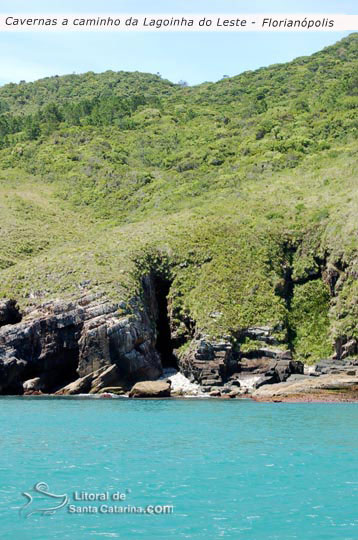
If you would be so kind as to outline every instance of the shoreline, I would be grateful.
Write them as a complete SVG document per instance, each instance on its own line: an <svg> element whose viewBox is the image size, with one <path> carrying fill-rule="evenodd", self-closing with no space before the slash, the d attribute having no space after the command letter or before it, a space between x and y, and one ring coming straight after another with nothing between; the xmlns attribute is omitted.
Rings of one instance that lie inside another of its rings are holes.
<svg viewBox="0 0 358 540"><path fill-rule="evenodd" d="M268 396L255 396L251 394L243 394L231 399L228 395L216 396L199 396L187 395L164 397L152 397L130 398L125 395L118 396L114 394L110 395L102 394L62 395L49 394L11 395L1 395L0 399L20 399L59 400L107 400L112 399L117 400L146 401L150 400L183 401L251 401L259 403L354 403L358 403L358 392L324 391L318 392L286 395Z"/></svg>
<svg viewBox="0 0 358 540"><path fill-rule="evenodd" d="M300 395L300 394L284 396L280 396L268 398L252 397L251 399L259 403L328 403L358 403L358 396L352 397L345 397L344 395L340 395L334 396L320 393L318 394L304 394Z"/></svg>

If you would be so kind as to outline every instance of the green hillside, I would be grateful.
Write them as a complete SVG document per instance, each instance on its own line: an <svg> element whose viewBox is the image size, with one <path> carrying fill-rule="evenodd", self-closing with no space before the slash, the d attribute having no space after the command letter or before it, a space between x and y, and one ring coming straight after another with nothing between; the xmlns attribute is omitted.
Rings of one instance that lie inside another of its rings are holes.
<svg viewBox="0 0 358 540"><path fill-rule="evenodd" d="M51 77L32 83L10 84L0 88L0 297L15 297L22 307L56 297L78 297L84 290L103 291L117 299L129 299L141 293L141 278L150 271L165 277L170 284L169 304L173 334L181 344L195 331L242 342L242 330L251 326L270 326L282 347L291 347L297 358L312 362L332 354L334 345L358 337L358 181L357 170L358 142L358 34L354 34L336 44L308 57L194 87L176 86L157 75L124 72Z"/></svg>

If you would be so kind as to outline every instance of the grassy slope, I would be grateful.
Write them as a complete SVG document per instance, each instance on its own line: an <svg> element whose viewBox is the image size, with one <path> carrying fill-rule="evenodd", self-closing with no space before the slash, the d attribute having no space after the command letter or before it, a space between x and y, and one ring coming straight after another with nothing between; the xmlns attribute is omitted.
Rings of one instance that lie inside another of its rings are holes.
<svg viewBox="0 0 358 540"><path fill-rule="evenodd" d="M295 347L297 357L312 361L331 353L333 340L339 335L356 336L357 197L357 131L358 123L357 34L311 57L193 88L179 88L154 76L138 74L90 74L46 79L33 84L9 85L0 89L0 107L6 117L33 115L55 98L63 107L76 101L115 94L124 99L138 83L147 100L122 120L101 121L107 111L81 117L76 126L66 117L51 126L40 118L41 133L31 139L23 128L8 136L0 153L0 265L1 271L0 296L15 296L23 305L53 297L77 296L84 288L104 290L112 296L129 299L138 288L138 277L152 268L163 269L173 280L170 294L173 320L179 332L186 330L182 321L190 316L201 330L217 336L229 335L240 340L240 329L254 324L275 326L278 339ZM331 267L344 274L336 296L331 298L326 276Z"/></svg>

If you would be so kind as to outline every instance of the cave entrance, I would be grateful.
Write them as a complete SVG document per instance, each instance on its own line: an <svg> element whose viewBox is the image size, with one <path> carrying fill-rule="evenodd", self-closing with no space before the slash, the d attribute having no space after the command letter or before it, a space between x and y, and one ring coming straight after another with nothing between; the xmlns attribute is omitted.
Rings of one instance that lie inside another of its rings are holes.
<svg viewBox="0 0 358 540"><path fill-rule="evenodd" d="M170 320L168 312L168 296L171 284L170 281L160 276L155 276L154 281L155 294L157 306L157 315L156 322L157 332L156 349L160 355L163 368L173 368L178 369L178 364L177 359L173 351L174 349L173 343L171 335Z"/></svg>

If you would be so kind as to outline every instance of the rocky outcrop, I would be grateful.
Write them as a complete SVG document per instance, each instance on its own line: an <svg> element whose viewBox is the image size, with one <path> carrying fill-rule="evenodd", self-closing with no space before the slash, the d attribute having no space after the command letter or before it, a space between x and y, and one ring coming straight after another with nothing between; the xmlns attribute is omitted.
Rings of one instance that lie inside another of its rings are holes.
<svg viewBox="0 0 358 540"><path fill-rule="evenodd" d="M101 295L84 296L75 302L54 301L43 304L21 316L15 302L11 300L0 301L0 394L23 394L55 393L59 395L69 395L104 392L104 389L115 388L119 394L141 381L155 381L162 373L161 359L156 349L157 331L155 327L160 319L152 281L148 278L143 284L145 295L144 303L137 300L127 304L114 302ZM293 382L292 376L303 376L303 364L294 360L290 351L283 350L274 337L274 329L267 327L253 327L245 330L242 337L245 347L235 349L229 340L215 341L206 336L199 335L191 341L186 353L179 358L178 367L181 373L199 385L198 389L208 395L233 397L246 392L252 392L265 386ZM323 360L310 370L309 377L339 374L350 376L358 375L358 360L348 356L356 353L356 342L352 340L340 343L340 354L345 360L329 359ZM144 397L168 396L167 390L159 389L146 383L143 387L134 387L132 394Z"/></svg>
<svg viewBox="0 0 358 540"><path fill-rule="evenodd" d="M23 384L23 388L24 394L30 394L34 392L42 392L44 389L44 383L41 379L40 377L35 377L37 378L30 379L24 382Z"/></svg>
<svg viewBox="0 0 358 540"><path fill-rule="evenodd" d="M339 374L347 374L351 375L357 373L358 376L358 358L347 358L343 360L338 361L331 358L321 360L321 361L314 365L307 368L308 374L312 376L318 376L332 374L330 375Z"/></svg>
<svg viewBox="0 0 358 540"><path fill-rule="evenodd" d="M358 342L355 338L349 339L345 337L341 337L336 340L335 345L335 354L333 358L335 360L343 360L348 358L351 356L357 356L358 352Z"/></svg>
<svg viewBox="0 0 358 540"><path fill-rule="evenodd" d="M179 363L179 368L182 373L191 380L198 382L204 391L210 392L213 387L220 387L224 385L230 374L234 372L237 367L237 357L233 352L231 343L225 342L214 342L204 338L203 339L193 340L187 353L180 358Z"/></svg>
<svg viewBox="0 0 358 540"><path fill-rule="evenodd" d="M199 383L203 391L215 395L219 393L227 393L235 390L235 387L252 388L284 381L292 374L302 374L304 367L302 363L293 360L291 352L282 350L277 348L261 346L247 353L234 352L231 344L227 342L212 342L207 339L200 339L192 343L187 353L180 358L179 368L187 377ZM256 337L261 336L261 341L271 340L269 328L261 327L257 329L250 329L251 335Z"/></svg>
<svg viewBox="0 0 358 540"><path fill-rule="evenodd" d="M314 377L302 375L290 377L286 382L282 383L269 385L259 388L253 392L252 396L256 399L264 401L271 400L283 400L287 398L309 400L314 396L318 399L331 400L336 398L337 394L346 396L346 399L358 399L358 376L354 375L341 374L331 374L318 377Z"/></svg>
<svg viewBox="0 0 358 540"><path fill-rule="evenodd" d="M83 377L77 379L56 392L57 395L93 394L101 392L105 387L119 385L121 382L121 377L118 365L114 364L106 368L106 367L100 368L94 372Z"/></svg>
<svg viewBox="0 0 358 540"><path fill-rule="evenodd" d="M40 377L42 390L51 393L75 381L78 391L82 392L93 379L93 372L115 365L118 369L118 378L105 380L105 386L112 386L122 379L131 382L158 378L162 371L160 359L155 349L155 332L149 315L145 309L133 309L131 314L123 316L118 304L111 302L99 295L82 297L78 302L51 302L42 305L30 312L18 323L11 326L5 326L0 329L0 393L23 393L23 382Z"/></svg>
<svg viewBox="0 0 358 540"><path fill-rule="evenodd" d="M55 392L56 395L67 395L88 394L92 387L92 382L99 376L101 372L105 371L106 368L101 368L94 372L83 377L79 378L60 389Z"/></svg>
<svg viewBox="0 0 358 540"><path fill-rule="evenodd" d="M170 397L171 385L169 381L158 380L160 381L149 381L139 382L135 384L132 388L129 393L129 398L155 398Z"/></svg>

